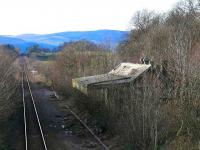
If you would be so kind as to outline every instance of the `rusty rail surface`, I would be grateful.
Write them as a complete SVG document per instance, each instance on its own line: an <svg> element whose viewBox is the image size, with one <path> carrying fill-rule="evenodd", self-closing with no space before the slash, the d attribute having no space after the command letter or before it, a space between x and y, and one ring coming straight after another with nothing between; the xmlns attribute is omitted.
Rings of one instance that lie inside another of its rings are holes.
<svg viewBox="0 0 200 150"><path fill-rule="evenodd" d="M109 146L106 146L98 136L88 127L86 123L82 120L81 119L68 105L66 105L66 109L68 109L73 116L87 129L90 133L102 146L105 150L111 150L107 147Z"/></svg>

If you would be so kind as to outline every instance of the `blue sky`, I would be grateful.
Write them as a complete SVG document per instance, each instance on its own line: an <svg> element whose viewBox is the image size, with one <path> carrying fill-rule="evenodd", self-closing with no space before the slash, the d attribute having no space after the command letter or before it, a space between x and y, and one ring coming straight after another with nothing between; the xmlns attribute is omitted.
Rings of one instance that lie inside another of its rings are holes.
<svg viewBox="0 0 200 150"><path fill-rule="evenodd" d="M177 0L169 0L165 1L161 0L0 0L0 16L1 20L0 27L0 35L14 35L28 33L44 34L49 33L59 32L66 31L81 31L103 29L128 30L130 20L133 15L137 10L146 9L154 10L160 12L164 12L170 9L175 6Z"/></svg>

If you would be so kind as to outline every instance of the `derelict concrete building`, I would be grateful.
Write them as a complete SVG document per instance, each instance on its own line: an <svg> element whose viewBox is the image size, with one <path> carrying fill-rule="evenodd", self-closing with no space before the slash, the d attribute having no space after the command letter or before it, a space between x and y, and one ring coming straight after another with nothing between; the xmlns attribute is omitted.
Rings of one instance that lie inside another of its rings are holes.
<svg viewBox="0 0 200 150"><path fill-rule="evenodd" d="M122 104L128 103L128 101L134 99L143 99L144 97L144 91L148 89L153 88L156 90L156 88L160 89L160 85L159 74L154 67L150 64L140 64L126 63L122 63L108 73L94 76L83 77L74 79L72 81L73 87L83 93L87 96L92 98L94 103L103 102L109 109L116 110L114 109L118 110L125 109L120 107L123 106L127 106Z"/></svg>
<svg viewBox="0 0 200 150"><path fill-rule="evenodd" d="M83 77L74 79L72 81L73 87L77 89L86 95L89 96L93 95L94 90L99 90L106 89L112 87L123 86L127 86L135 81L139 77L146 72L151 68L151 65L149 64L138 64L126 63L122 63L108 73L94 76Z"/></svg>

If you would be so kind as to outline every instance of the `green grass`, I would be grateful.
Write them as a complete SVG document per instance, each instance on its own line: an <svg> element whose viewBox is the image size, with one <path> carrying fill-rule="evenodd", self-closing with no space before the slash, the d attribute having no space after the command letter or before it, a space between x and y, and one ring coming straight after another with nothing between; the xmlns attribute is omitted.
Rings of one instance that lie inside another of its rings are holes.
<svg viewBox="0 0 200 150"><path fill-rule="evenodd" d="M127 145L124 145L124 150L133 150L133 145L129 144L125 144Z"/></svg>
<svg viewBox="0 0 200 150"><path fill-rule="evenodd" d="M33 53L29 54L30 57L41 61L46 61L55 60L55 53L46 53L42 52L40 53Z"/></svg>
<svg viewBox="0 0 200 150"><path fill-rule="evenodd" d="M2 146L1 148L0 146L0 150L14 150L12 149L7 146Z"/></svg>

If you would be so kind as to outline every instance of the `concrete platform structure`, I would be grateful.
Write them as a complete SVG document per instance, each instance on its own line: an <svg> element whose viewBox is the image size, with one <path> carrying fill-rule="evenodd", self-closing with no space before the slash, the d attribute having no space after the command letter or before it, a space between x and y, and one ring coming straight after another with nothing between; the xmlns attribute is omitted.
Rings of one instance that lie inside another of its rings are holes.
<svg viewBox="0 0 200 150"><path fill-rule="evenodd" d="M139 77L151 68L151 64L140 64L126 63L122 63L108 73L99 75L91 76L86 77L76 78L72 80L73 87L77 89L83 93L89 96L90 95L90 91L94 91L94 89L104 89L109 87L118 86L124 85L132 83Z"/></svg>

